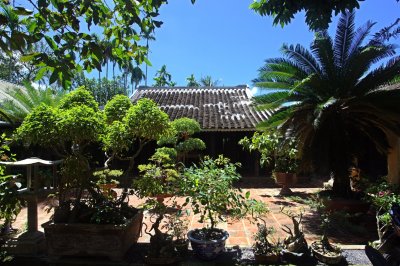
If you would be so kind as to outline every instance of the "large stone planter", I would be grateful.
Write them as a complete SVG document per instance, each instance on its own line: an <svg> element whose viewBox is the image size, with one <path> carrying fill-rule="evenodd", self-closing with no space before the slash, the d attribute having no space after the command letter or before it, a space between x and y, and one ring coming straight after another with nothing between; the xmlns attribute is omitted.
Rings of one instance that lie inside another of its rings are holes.
<svg viewBox="0 0 400 266"><path fill-rule="evenodd" d="M127 250L138 240L141 231L143 216L143 212L139 211L130 221L122 225L83 224L73 224L59 223L55 224L51 221L41 225L44 229L47 246L47 252L49 257L56 258L66 256L103 256L115 261L122 260Z"/></svg>

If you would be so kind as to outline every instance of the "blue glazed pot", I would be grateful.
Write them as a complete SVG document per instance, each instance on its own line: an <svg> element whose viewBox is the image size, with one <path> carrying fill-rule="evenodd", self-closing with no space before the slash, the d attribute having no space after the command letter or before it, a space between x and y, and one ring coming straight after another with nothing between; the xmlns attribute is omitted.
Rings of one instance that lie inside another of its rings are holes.
<svg viewBox="0 0 400 266"><path fill-rule="evenodd" d="M221 239L215 240L200 240L193 237L193 232L194 234L195 230L192 230L188 232L188 239L190 240L192 248L195 254L200 258L206 260L210 260L214 259L224 251L225 251L225 244L226 240L229 236L229 233L227 231L220 229L213 229L219 231L223 233L223 237Z"/></svg>

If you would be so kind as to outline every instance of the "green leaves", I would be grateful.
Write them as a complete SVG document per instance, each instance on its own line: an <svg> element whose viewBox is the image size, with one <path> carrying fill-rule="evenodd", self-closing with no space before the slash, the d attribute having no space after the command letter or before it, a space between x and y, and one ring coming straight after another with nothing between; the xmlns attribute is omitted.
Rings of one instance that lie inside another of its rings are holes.
<svg viewBox="0 0 400 266"><path fill-rule="evenodd" d="M282 26L289 24L294 17L294 15L301 11L305 10L306 14L306 22L311 30L327 29L331 21L332 13L338 14L343 13L347 10L351 11L359 8L359 0L351 0L333 1L323 2L325 3L312 2L305 0L297 0L295 4L289 0L255 0L249 7L262 16L271 16L274 18L273 22L274 26L279 24Z"/></svg>
<svg viewBox="0 0 400 266"><path fill-rule="evenodd" d="M52 83L59 82L65 89L69 89L74 74L83 66L89 72L95 68L101 71L101 63L105 61L107 55L103 53L104 47L100 44L105 40L111 40L110 48L118 65L122 67L125 63L133 59L140 64L144 59L149 66L149 61L144 58L147 54L140 51L147 48L141 43L141 30L159 28L163 22L154 19L158 16L158 10L166 1L147 0L143 1L128 0L124 1L115 1L111 7L103 0L84 1L80 0L67 1L63 0L38 0L34 12L21 7L12 7L9 3L1 2L3 11L0 15L0 23L8 29L0 31L0 46L5 52L10 54L14 51L25 51L30 44L38 43L41 39L45 39L50 49L49 56L31 57L25 57L38 66L50 67ZM97 25L95 31L103 34L101 38L93 34L93 25Z"/></svg>

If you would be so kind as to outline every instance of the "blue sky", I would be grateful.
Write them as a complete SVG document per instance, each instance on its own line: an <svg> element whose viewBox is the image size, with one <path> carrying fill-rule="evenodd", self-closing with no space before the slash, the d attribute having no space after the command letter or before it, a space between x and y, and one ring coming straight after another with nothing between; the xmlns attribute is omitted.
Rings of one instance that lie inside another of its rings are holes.
<svg viewBox="0 0 400 266"><path fill-rule="evenodd" d="M309 31L305 23L303 14L298 14L292 22L283 28L279 26L272 26L272 19L268 17L261 17L248 8L251 1L237 0L197 0L194 6L189 0L169 0L169 4L164 6L160 11L160 19L165 23L155 33L156 40L151 42L149 58L152 63L148 70L148 85L152 85L155 73L163 64L167 65L167 69L172 75L172 80L181 86L186 85L186 77L193 73L198 80L201 76L209 75L219 80L219 85L232 86L242 84L252 85L251 80L257 76L257 69L262 66L265 59L280 56L279 49L283 43L294 44L299 43L308 47L313 38L313 33ZM400 16L400 4L393 0L367 0L361 3L361 7L356 14L356 25L359 26L369 20L377 22L372 32L374 32L394 22L396 18ZM337 17L330 26L331 32L335 29ZM400 39L396 39L396 43L400 44Z"/></svg>

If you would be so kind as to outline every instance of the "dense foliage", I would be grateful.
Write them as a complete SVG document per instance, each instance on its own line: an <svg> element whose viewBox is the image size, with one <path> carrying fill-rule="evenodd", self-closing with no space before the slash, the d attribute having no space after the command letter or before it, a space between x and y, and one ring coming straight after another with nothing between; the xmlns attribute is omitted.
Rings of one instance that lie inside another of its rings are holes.
<svg viewBox="0 0 400 266"><path fill-rule="evenodd" d="M184 170L184 178L179 179L181 183L180 187L182 195L188 196L185 205L190 203L193 208L193 212L200 215L199 222L209 221L211 229L215 228L218 222L225 221L224 215L228 214L233 217L243 217L247 214L258 215L267 212L266 206L262 203L254 200L250 200L250 193L248 192L243 195L241 190L233 187L233 183L241 178L237 171L238 163L234 164L227 158L220 155L217 159L213 159L206 157L199 165L195 165L189 168Z"/></svg>
<svg viewBox="0 0 400 266"><path fill-rule="evenodd" d="M114 121L108 128L103 140L104 148L109 156L106 165L115 158L129 161L129 166L126 173L130 173L133 170L135 159L139 154L145 145L151 141L156 141L162 136L168 133L171 129L168 116L165 112L161 111L157 105L152 101L148 99L140 99L137 103L129 108L121 121Z"/></svg>
<svg viewBox="0 0 400 266"><path fill-rule="evenodd" d="M162 136L160 140L158 141L158 145L166 145L170 144L175 148L178 154L178 159L185 163L186 158L187 154L191 151L198 150L203 150L206 148L205 144L202 140L198 138L194 138L193 135L201 131L200 124L196 120L184 117L175 120L171 122L172 129L172 133L167 135Z"/></svg>
<svg viewBox="0 0 400 266"><path fill-rule="evenodd" d="M240 140L239 144L249 151L256 151L261 154L260 163L265 166L272 168L274 172L293 173L297 173L298 159L298 155L297 144L294 139L287 140L277 132L255 132L250 139L247 136Z"/></svg>
<svg viewBox="0 0 400 266"><path fill-rule="evenodd" d="M10 123L19 123L36 107L43 103L49 106L57 106L60 100L64 93L59 91L56 91L50 88L44 89L37 89L27 83L24 88L20 87L11 87L6 91L2 91L2 94L6 96L3 99L0 104L1 105L0 112L1 119L6 121Z"/></svg>
<svg viewBox="0 0 400 266"><path fill-rule="evenodd" d="M250 6L254 11L263 16L267 15L274 17L273 23L283 25L289 24L294 17L294 15L302 11L305 11L306 22L311 30L327 29L332 19L332 14L338 15L340 13L344 13L347 11L351 11L360 8L360 3L364 0L346 0L324 1L296 0L298 1L284 0L255 0Z"/></svg>
<svg viewBox="0 0 400 266"><path fill-rule="evenodd" d="M259 126L263 128L279 128L283 136L296 139L299 143L299 150L305 162L311 162L314 169L326 174L333 173L335 181L333 187L335 193L345 195L350 194L350 185L348 169L351 165L353 157L363 153L365 143L371 143L380 151L384 153L388 151L387 133L400 134L400 110L398 105L400 94L396 86L381 87L386 85L400 73L400 57L393 57L396 46L374 38L369 42L364 42L374 24L370 22L356 29L354 23L354 13L346 13L340 18L334 40L324 31L317 33L309 51L300 45L283 45L282 51L284 58L267 59L265 65L260 69L258 78L254 80L256 85L271 92L255 99L261 107L274 110L273 115ZM371 67L387 58L387 63L374 69Z"/></svg>
<svg viewBox="0 0 400 266"><path fill-rule="evenodd" d="M60 0L40 0L38 1L28 1L25 6L19 6L13 7L9 1L1 1L1 8L6 9L8 15L0 13L0 46L4 52L11 54L14 50L25 54L23 59L41 67L37 75L37 79L47 72L51 72L50 83L59 80L64 88L70 87L73 74L82 70L89 72L94 69L100 70L107 57L112 57L122 69L132 65L132 57L139 64L146 61L146 47L140 44L141 33L151 31L160 26L162 22L156 20L159 9L166 1L151 1L115 0L109 4L102 0L85 1L81 0L66 1ZM39 42L44 39L50 48L50 53L37 52L33 53L25 52L30 45ZM103 39L93 34L94 30L101 32ZM111 51L105 54L104 51Z"/></svg>
<svg viewBox="0 0 400 266"><path fill-rule="evenodd" d="M132 106L131 100L126 96L124 95L116 95L109 101L107 103L104 108L104 110L106 117L108 123L111 123L115 121L122 121L122 118L125 117L125 116L127 112Z"/></svg>

